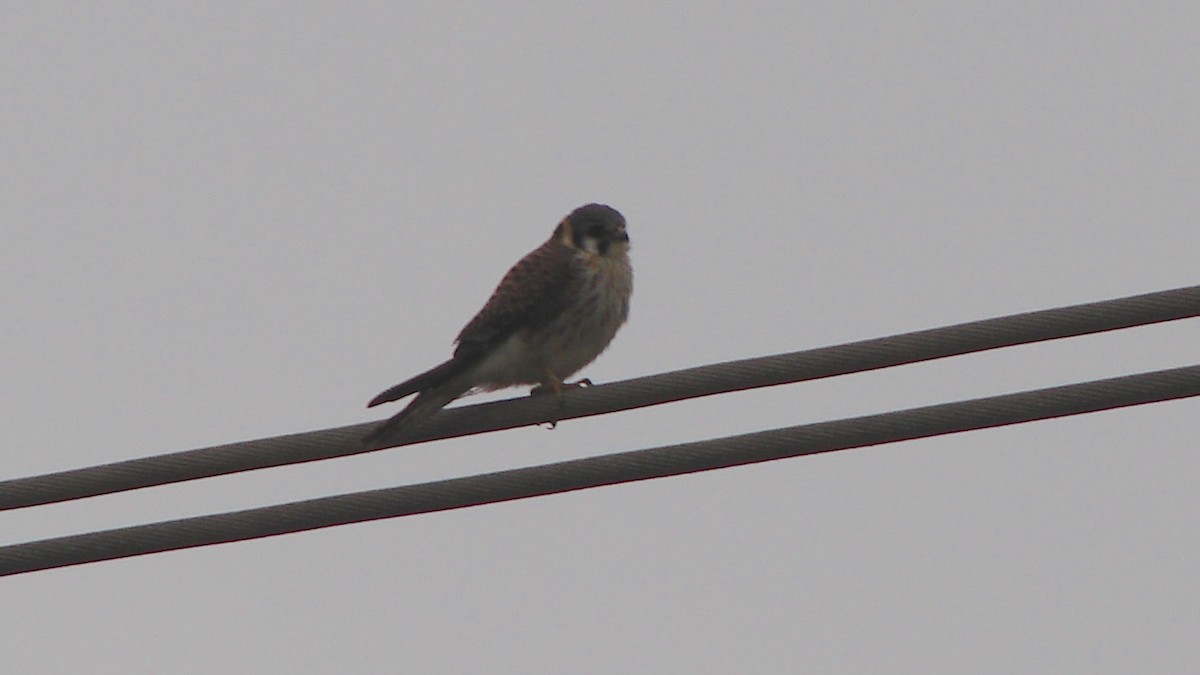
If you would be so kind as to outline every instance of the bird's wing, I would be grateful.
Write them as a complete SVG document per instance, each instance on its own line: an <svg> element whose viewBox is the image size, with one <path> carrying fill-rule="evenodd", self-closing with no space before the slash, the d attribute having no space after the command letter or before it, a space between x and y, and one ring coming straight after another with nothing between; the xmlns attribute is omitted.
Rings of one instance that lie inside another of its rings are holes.
<svg viewBox="0 0 1200 675"><path fill-rule="evenodd" d="M483 359L519 328L535 328L546 323L563 311L570 290L572 250L555 239L551 239L524 257L509 270L484 306L459 334L453 358L380 393L367 404L371 407L403 398L414 393L429 391L453 380Z"/></svg>
<svg viewBox="0 0 1200 675"><path fill-rule="evenodd" d="M572 274L574 251L554 237L519 261L508 271L482 309L462 330L456 339L455 359L462 358L474 361L480 359L501 344L519 329L535 329L545 325L562 313L572 292L571 282L577 277Z"/></svg>
<svg viewBox="0 0 1200 675"><path fill-rule="evenodd" d="M368 404L367 408L398 400L412 394L435 387L455 377L463 372L477 360L455 357L427 371L413 377L382 392L372 399Z"/></svg>

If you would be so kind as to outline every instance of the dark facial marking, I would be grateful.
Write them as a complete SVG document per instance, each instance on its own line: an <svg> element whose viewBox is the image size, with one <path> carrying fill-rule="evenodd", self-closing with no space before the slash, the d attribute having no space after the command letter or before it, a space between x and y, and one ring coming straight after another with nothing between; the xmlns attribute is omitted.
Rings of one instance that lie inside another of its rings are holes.
<svg viewBox="0 0 1200 675"><path fill-rule="evenodd" d="M578 208L568 216L572 229L575 245L583 249L586 238L594 240L600 254L606 254L613 240L619 237L618 233L625 222L624 217L616 210L606 205L596 204L589 204Z"/></svg>

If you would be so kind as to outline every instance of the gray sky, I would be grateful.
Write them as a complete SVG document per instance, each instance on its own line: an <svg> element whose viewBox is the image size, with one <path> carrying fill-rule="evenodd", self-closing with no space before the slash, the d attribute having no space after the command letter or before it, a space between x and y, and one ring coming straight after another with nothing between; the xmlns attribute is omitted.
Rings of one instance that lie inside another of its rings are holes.
<svg viewBox="0 0 1200 675"><path fill-rule="evenodd" d="M0 476L7 478L380 418L362 406L374 393L446 358L452 339L515 260L543 241L561 216L586 201L610 202L628 217L637 280L631 319L608 352L583 373L597 382L1198 283L1200 196L1200 5L1105 3L945 3L569 4L342 3L299 9L291 3L8 3L0 7L0 307L0 393L4 438ZM1186 672L1200 668L1198 401L1192 400L543 498L0 579L0 657L11 672L184 673L341 672ZM3 544L1197 363L1197 322L1191 321L648 409L350 458L0 514Z"/></svg>

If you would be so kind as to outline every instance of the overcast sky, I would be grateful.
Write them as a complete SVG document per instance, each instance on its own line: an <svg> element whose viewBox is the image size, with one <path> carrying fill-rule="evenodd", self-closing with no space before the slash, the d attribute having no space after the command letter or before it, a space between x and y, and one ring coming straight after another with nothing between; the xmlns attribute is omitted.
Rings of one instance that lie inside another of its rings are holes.
<svg viewBox="0 0 1200 675"><path fill-rule="evenodd" d="M598 382L1200 283L1200 6L1195 3L888 3L306 3L6 3L0 4L0 422L0 478L12 478L241 440L375 420L397 409L365 410L373 394L448 357L452 339L513 262L543 241L563 214L590 200L609 203L627 215L636 278L630 323L585 375ZM0 580L0 662L12 673L579 672L1063 673L1194 672L1200 668L1200 506L1196 400L1183 401L496 505L22 575ZM0 514L0 545L1199 363L1196 320L887 370L513 431Z"/></svg>

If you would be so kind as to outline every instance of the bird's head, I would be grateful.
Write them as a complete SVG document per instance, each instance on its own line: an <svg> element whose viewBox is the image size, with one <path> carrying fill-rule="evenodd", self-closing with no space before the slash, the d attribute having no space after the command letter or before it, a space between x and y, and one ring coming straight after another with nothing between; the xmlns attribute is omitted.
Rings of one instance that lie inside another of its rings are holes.
<svg viewBox="0 0 1200 675"><path fill-rule="evenodd" d="M616 256L624 254L629 248L629 237L626 231L626 221L618 211L606 205L592 203L582 206L573 211L561 221L555 232L555 238L569 247L599 256Z"/></svg>

